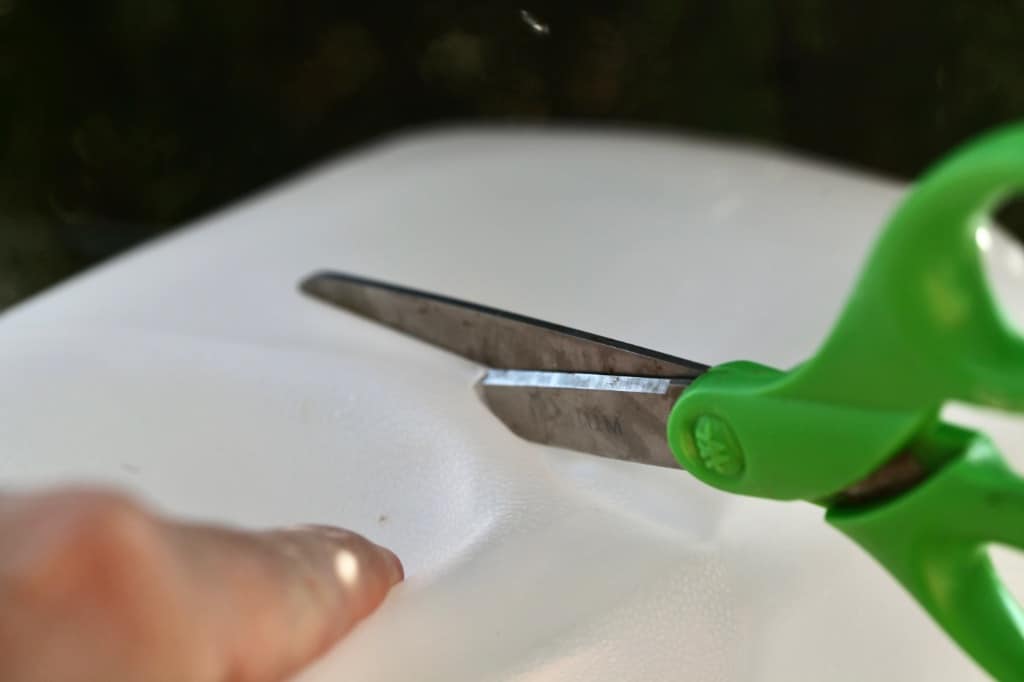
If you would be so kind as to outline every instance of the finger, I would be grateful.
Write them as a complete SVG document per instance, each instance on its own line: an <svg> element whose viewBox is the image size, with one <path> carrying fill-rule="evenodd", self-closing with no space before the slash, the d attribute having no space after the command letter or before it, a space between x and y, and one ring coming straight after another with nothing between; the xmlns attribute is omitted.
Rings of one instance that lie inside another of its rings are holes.
<svg viewBox="0 0 1024 682"><path fill-rule="evenodd" d="M94 491L70 490L40 495L0 498L0 650L15 653L0 658L0 679L94 680L125 679L260 682L282 679L316 656L378 605L391 586L402 578L402 567L393 554L350 532L314 527L259 534L162 520L125 497Z"/></svg>
<svg viewBox="0 0 1024 682"><path fill-rule="evenodd" d="M214 671L201 628L188 628L194 609L189 603L180 568L156 522L135 502L119 495L89 490L63 490L30 495L4 496L0 511L0 652L0 679L89 681L104 679L170 679L177 674L181 680L193 671Z"/></svg>
<svg viewBox="0 0 1024 682"><path fill-rule="evenodd" d="M403 568L395 555L356 534L335 528L312 526L253 534L205 526L173 525L168 529L187 568L191 591L207 606L204 616L211 625L229 679L256 682L281 679L319 655L378 606L392 586L403 579Z"/></svg>

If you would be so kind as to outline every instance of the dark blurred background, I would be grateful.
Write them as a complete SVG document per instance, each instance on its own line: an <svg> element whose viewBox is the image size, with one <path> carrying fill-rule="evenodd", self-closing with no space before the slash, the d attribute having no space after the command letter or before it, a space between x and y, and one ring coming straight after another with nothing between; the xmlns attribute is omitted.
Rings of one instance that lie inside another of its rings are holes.
<svg viewBox="0 0 1024 682"><path fill-rule="evenodd" d="M520 0L361 2L313 0L0 0L0 308L121 249L224 204L313 162L386 134L428 124L465 122L597 122L714 133L778 145L890 176L909 178L950 147L983 129L1024 115L1024 0L972 2L776 0Z"/></svg>

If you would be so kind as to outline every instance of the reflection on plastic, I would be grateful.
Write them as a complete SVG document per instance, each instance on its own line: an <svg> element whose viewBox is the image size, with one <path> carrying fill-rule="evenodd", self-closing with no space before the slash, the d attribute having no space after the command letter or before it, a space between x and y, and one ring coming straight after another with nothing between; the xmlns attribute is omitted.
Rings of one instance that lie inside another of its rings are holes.
<svg viewBox="0 0 1024 682"><path fill-rule="evenodd" d="M975 233L975 240L978 247L981 251L986 252L990 250L992 243L992 236L991 232L987 226L983 225L978 227Z"/></svg>

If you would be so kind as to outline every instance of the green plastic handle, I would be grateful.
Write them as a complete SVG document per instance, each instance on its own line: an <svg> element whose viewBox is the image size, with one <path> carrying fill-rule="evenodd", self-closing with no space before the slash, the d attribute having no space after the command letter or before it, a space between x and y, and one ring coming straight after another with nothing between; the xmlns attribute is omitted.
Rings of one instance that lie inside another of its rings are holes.
<svg viewBox="0 0 1024 682"><path fill-rule="evenodd" d="M942 405L949 400L1024 412L1024 339L1003 314L990 291L975 238L1001 200L1024 188L1024 124L993 132L956 152L924 176L895 212L874 247L858 283L829 337L813 358L787 372L748 362L732 362L712 368L683 393L669 417L668 440L681 465L706 483L731 492L762 497L816 501L831 507L827 519L874 555L982 666L1002 679L1024 680L1024 617L993 574L984 546L988 541L1024 546L1024 482L1013 475L984 436L942 425L937 418ZM905 453L925 468L928 478L871 504L837 508L843 493Z"/></svg>
<svg viewBox="0 0 1024 682"><path fill-rule="evenodd" d="M985 437L961 431L965 447L963 455L925 481L911 493L867 510L833 509L826 514L828 521L868 551L895 576L952 638L997 680L1024 680L1024 612L998 578L986 549L991 542L1024 549L1024 481L1010 472L991 443Z"/></svg>

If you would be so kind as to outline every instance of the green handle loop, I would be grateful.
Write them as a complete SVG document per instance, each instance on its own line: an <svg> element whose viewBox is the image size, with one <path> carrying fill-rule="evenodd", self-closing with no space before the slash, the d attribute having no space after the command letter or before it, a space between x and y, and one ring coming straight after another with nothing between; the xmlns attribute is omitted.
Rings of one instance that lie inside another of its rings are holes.
<svg viewBox="0 0 1024 682"><path fill-rule="evenodd" d="M830 508L828 521L856 541L892 573L948 633L987 670L1000 679L1024 681L1024 612L999 582L985 548L991 542L1024 548L1024 480L1013 475L984 436L939 423L939 409L949 399L1024 413L1024 339L999 309L985 276L975 235L999 201L1024 188L1024 125L1015 125L985 136L938 165L922 179L890 219L834 329L814 358L786 373L744 361L714 367L688 387L670 413L667 439L681 465L706 483L731 492L773 498L831 502L904 451L931 472L926 480L872 505Z"/></svg>
<svg viewBox="0 0 1024 682"><path fill-rule="evenodd" d="M1024 411L1024 340L998 309L986 279L974 235L996 202L1024 185L1024 124L994 132L955 154L924 177L892 217L875 246L858 283L831 334L814 358L786 373L746 363L731 363L712 369L688 388L674 407L668 425L669 442L682 465L705 482L735 493L786 499L825 499L878 467L934 421L943 402L951 400ZM708 458L695 434L698 422L705 423L711 417L727 424L742 468L731 467L726 475L704 465Z"/></svg>
<svg viewBox="0 0 1024 682"><path fill-rule="evenodd" d="M1024 410L1024 339L1003 315L989 289L976 241L977 231L997 204L1009 195L1024 188L1024 125L1016 125L979 139L928 173L895 213L877 243L858 284L837 325L815 358L790 376L780 392L796 398L890 410L916 410L952 399L1006 409Z"/></svg>
<svg viewBox="0 0 1024 682"><path fill-rule="evenodd" d="M999 580L986 550L991 542L1024 549L1024 480L1009 471L988 439L965 431L965 454L907 494L868 510L831 509L825 518L869 552L911 592L937 623L990 673L999 680L1024 680L1024 611Z"/></svg>

